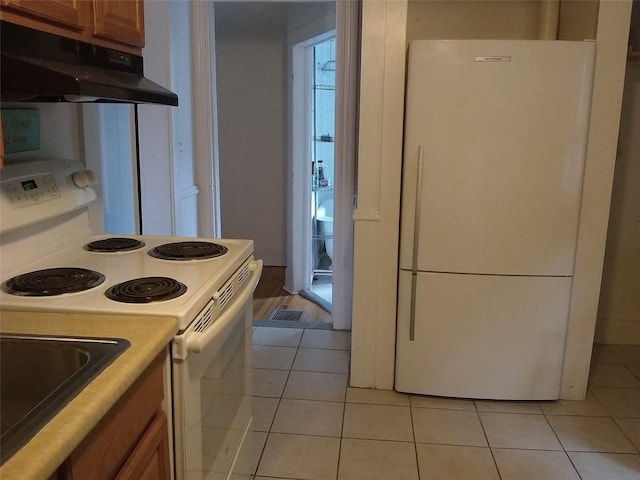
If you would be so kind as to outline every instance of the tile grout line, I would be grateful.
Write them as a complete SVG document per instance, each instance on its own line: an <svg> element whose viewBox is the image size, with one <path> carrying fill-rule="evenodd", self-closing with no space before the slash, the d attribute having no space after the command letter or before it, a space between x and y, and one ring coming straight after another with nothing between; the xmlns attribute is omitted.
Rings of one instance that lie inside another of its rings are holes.
<svg viewBox="0 0 640 480"><path fill-rule="evenodd" d="M342 449L344 434L344 423L346 415L347 398L348 394L351 362L351 352L350 347L348 351L349 358L347 370L346 375L346 381L343 400L342 404L343 406L343 410L341 426L339 442L338 456L338 460L336 472L336 480L339 480L340 470L340 462L342 453Z"/></svg>
<svg viewBox="0 0 640 480"><path fill-rule="evenodd" d="M478 407L476 400L472 399L473 406L482 430L493 461L499 480L502 480L502 475L495 456L493 448L490 442L481 416Z"/></svg>
<svg viewBox="0 0 640 480"><path fill-rule="evenodd" d="M578 469L572 460L571 457L567 451L558 434L553 427L547 415L541 407L542 413L544 417L547 424L553 433L555 437L562 449L562 451L571 464L577 476L581 479L583 479L579 472Z"/></svg>
<svg viewBox="0 0 640 480"><path fill-rule="evenodd" d="M272 418L268 428L267 435L258 460L256 464L254 472L252 476L254 477L258 476L258 471L264 455L269 438L272 432L273 425L275 421L280 405L281 404L286 386L289 380L292 369L293 368L289 368L286 379L279 397L277 397L277 404ZM296 357L299 346L302 340L303 333L298 341L296 348L296 353L292 362L290 367L292 367ZM253 338L252 336L252 348L253 346ZM255 331L255 326L252 335Z"/></svg>
<svg viewBox="0 0 640 480"><path fill-rule="evenodd" d="M348 388L348 381L345 387L345 391L344 398L342 404L343 405L342 412L342 417L340 431L339 443L337 464L336 471L336 480L340 479L339 478L340 472L340 463L342 450L344 429L344 424L346 413L346 400Z"/></svg>
<svg viewBox="0 0 640 480"><path fill-rule="evenodd" d="M414 453L416 463L416 467L418 478L418 480L421 480L421 474L418 454L417 449L417 444L415 432L413 413L413 407L411 401L411 395L408 396L409 406L408 405L411 422L411 425L413 441Z"/></svg>
<svg viewBox="0 0 640 480"><path fill-rule="evenodd" d="M616 420L616 418L612 416L613 417L609 417L618 428L625 437L634 448L636 450L635 454L639 454L640 452L640 447L636 446L636 445L633 441L627 434L625 431ZM626 418L624 417L617 417L620 418ZM632 417L627 417L630 418L634 418Z"/></svg>

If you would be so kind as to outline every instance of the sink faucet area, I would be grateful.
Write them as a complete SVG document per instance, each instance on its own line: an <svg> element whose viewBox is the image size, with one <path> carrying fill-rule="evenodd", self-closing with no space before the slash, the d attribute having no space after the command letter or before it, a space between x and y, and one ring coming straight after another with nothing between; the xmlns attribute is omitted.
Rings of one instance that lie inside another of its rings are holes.
<svg viewBox="0 0 640 480"><path fill-rule="evenodd" d="M2 464L27 442L54 416L103 370L131 345L128 340L109 338L64 337L32 335L0 334L0 460Z"/></svg>

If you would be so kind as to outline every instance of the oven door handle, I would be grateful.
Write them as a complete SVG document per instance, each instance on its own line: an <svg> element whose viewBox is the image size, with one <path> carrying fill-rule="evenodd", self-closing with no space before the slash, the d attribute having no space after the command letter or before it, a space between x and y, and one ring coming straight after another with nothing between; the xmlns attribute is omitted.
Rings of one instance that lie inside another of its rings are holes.
<svg viewBox="0 0 640 480"><path fill-rule="evenodd" d="M263 264L262 260L254 260L249 265L250 273L249 277L245 280L245 287L241 292L238 297L234 298L228 308L207 328L202 332L186 331L182 341L186 347L186 351L184 357L190 353L201 353L219 334L219 333L228 327L245 306L246 302L251 300L254 291L260 278L262 272Z"/></svg>

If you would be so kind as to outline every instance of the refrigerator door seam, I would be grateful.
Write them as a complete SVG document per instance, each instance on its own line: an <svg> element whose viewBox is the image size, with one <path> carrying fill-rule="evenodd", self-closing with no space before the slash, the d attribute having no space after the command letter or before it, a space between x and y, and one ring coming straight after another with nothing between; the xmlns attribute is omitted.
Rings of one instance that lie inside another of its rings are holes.
<svg viewBox="0 0 640 480"><path fill-rule="evenodd" d="M469 272L450 271L442 270L417 270L416 273L431 273L440 274L461 275L484 276L511 277L520 277L543 278L571 278L574 276L572 274L568 275L553 275L529 274L507 273L501 273Z"/></svg>

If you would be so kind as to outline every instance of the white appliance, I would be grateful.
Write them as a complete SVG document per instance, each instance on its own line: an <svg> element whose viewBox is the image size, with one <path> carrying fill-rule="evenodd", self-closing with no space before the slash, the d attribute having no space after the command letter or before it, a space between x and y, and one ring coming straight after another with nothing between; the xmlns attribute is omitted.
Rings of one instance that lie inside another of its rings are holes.
<svg viewBox="0 0 640 480"><path fill-rule="evenodd" d="M555 399L559 397L580 207L595 50L594 42L470 40L413 41L409 46L405 116L398 312L395 387L399 391L442 396L495 399Z"/></svg>
<svg viewBox="0 0 640 480"><path fill-rule="evenodd" d="M1 172L0 213L2 261L0 265L0 306L8 310L112 313L122 315L149 315L170 316L178 319L179 331L171 346L171 394L175 469L176 480L229 479L234 461L251 421L251 366L252 295L261 273L262 261L253 259L253 242L248 240L185 238L124 235L95 235L90 231L87 207L96 197L90 186L92 176L79 162L49 160L6 165Z"/></svg>

